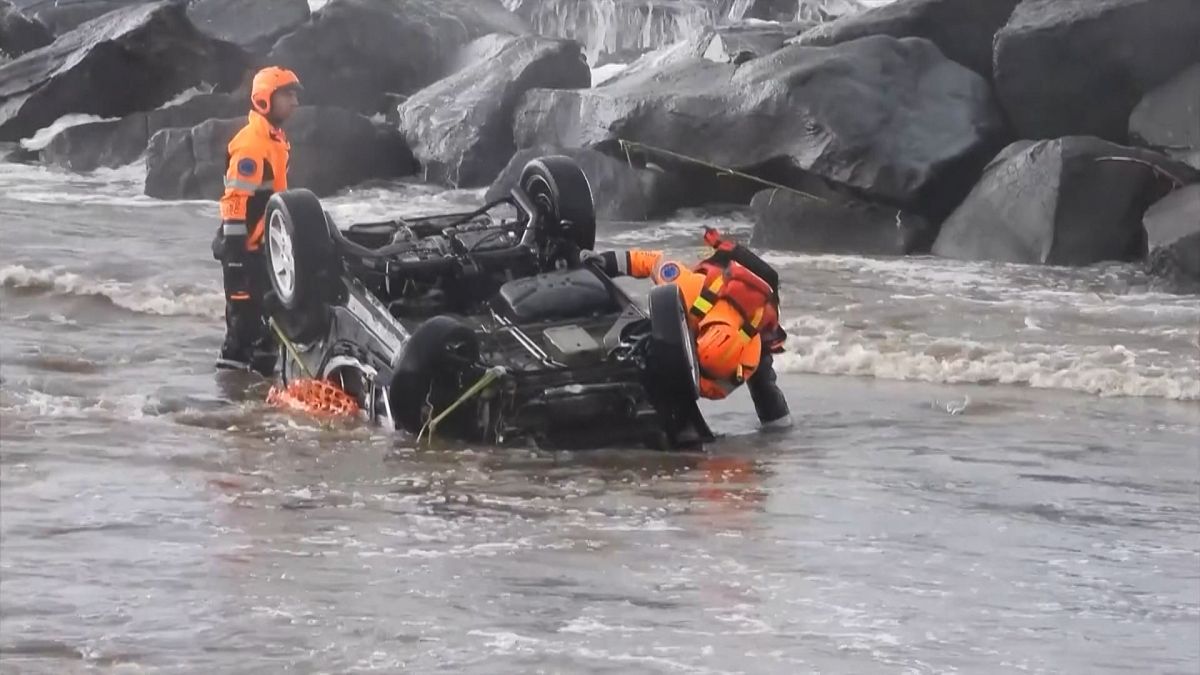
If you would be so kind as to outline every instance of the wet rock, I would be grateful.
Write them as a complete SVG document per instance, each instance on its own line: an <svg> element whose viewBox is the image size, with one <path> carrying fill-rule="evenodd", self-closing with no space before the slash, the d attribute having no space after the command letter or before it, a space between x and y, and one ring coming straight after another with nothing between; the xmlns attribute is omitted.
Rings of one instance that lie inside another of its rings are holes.
<svg viewBox="0 0 1200 675"><path fill-rule="evenodd" d="M121 119L83 124L67 128L56 135L42 151L41 156L44 162L79 172L91 171L100 167L118 167L132 163L144 154L152 137L159 131L166 128L191 127L210 119L230 118L247 111L249 107L246 100L234 94L202 94L177 104L166 106L152 111L134 113Z"/></svg>
<svg viewBox="0 0 1200 675"><path fill-rule="evenodd" d="M1129 126L1131 142L1158 150L1195 168L1200 169L1200 63L1197 63L1145 96L1132 113Z"/></svg>
<svg viewBox="0 0 1200 675"><path fill-rule="evenodd" d="M310 12L307 0L191 0L188 6L188 16L197 27L206 34L236 44L255 52L263 53L268 52L277 38L290 32L310 18Z"/></svg>
<svg viewBox="0 0 1200 675"><path fill-rule="evenodd" d="M1154 205L1146 212L1143 221L1146 232L1150 266L1152 271L1192 286L1200 286L1200 184L1194 184L1172 192Z"/></svg>
<svg viewBox="0 0 1200 675"><path fill-rule="evenodd" d="M485 186L495 178L515 151L512 138L513 110L522 94L533 88L577 88L590 86L590 71L582 56L578 43L535 36L513 37L493 54L418 92L399 107L400 125L411 148L423 167L427 180L449 183L459 187Z"/></svg>
<svg viewBox="0 0 1200 675"><path fill-rule="evenodd" d="M450 73L459 48L472 40L491 33L528 34L528 26L494 0L334 0L315 12L308 22L276 43L267 61L295 70L305 86L304 102L342 107L372 115L385 110L390 94L409 95Z"/></svg>
<svg viewBox="0 0 1200 675"><path fill-rule="evenodd" d="M60 35L75 29L86 22L116 10L140 4L148 4L149 0L12 0L26 15L37 18L55 35Z"/></svg>
<svg viewBox="0 0 1200 675"><path fill-rule="evenodd" d="M1092 135L1116 142L1126 142L1129 115L1144 95L1191 64L1200 61L1200 3L1193 0L1024 0L995 38L994 76L997 93L1019 138L1042 139L1073 135Z"/></svg>
<svg viewBox="0 0 1200 675"><path fill-rule="evenodd" d="M490 201L506 197L517 184L522 170L527 162L537 157L549 155L567 155L577 162L587 177L592 190L598 219L602 221L617 221L636 222L664 216L680 206L681 186L670 176L652 168L631 166L628 162L591 149L565 148L547 146L521 150L515 154L487 191L486 200Z"/></svg>
<svg viewBox="0 0 1200 675"><path fill-rule="evenodd" d="M767 189L756 194L751 202L755 223L752 241L754 246L817 253L831 253L873 255L900 255L927 251L937 231L924 217L895 208L863 201L850 196L832 193L807 196L780 189Z"/></svg>
<svg viewBox="0 0 1200 675"><path fill-rule="evenodd" d="M992 77L993 39L996 33L1007 21L1020 0L896 0L896 2L842 17L834 21L816 26L805 32L795 41L799 44L826 46L873 35L889 35L895 37L923 37L935 43L947 57L988 78Z"/></svg>
<svg viewBox="0 0 1200 675"><path fill-rule="evenodd" d="M971 176L970 165L981 166L994 150L993 142L1004 128L984 78L945 58L932 42L876 36L829 47L790 46L738 66L693 58L619 79L590 90L536 90L528 93L516 113L514 131L518 147L546 145L588 147L630 140L720 166L751 172L767 169L785 179L788 171L810 172L858 190L871 199L938 210L940 200L954 204L967 191L946 187L948 177Z"/></svg>
<svg viewBox="0 0 1200 675"><path fill-rule="evenodd" d="M18 140L70 113L91 114L105 118L120 117L136 111L154 109L185 90L208 82L222 90L236 85L246 69L244 52L234 46L202 35L188 20L183 6L166 1L120 9L61 36L51 45L27 54L0 67L0 140Z"/></svg>
<svg viewBox="0 0 1200 675"><path fill-rule="evenodd" d="M0 58L13 58L46 45L53 41L53 36L45 25L35 18L26 15L6 0L0 0Z"/></svg>
<svg viewBox="0 0 1200 675"><path fill-rule="evenodd" d="M1141 222L1145 209L1175 185L1195 180L1197 174L1188 167L1148 150L1121 146L1092 137L1069 137L1046 141L1023 141L1009 146L988 166L982 179L960 207L944 222L932 250L936 255L953 258L1035 264L1086 265L1102 261L1125 261L1142 259L1145 251L1145 237Z"/></svg>
<svg viewBox="0 0 1200 675"><path fill-rule="evenodd" d="M346 110L324 107L301 107L285 127L291 146L288 175L289 186L309 188L319 195L327 195L370 179L396 177L413 173L417 167L401 135L392 128L374 124L367 118ZM147 175L144 194L161 199L217 199L222 194L227 144L247 120L242 118L210 120L191 128L171 128L160 131L152 137L147 154Z"/></svg>
<svg viewBox="0 0 1200 675"><path fill-rule="evenodd" d="M739 64L771 53L780 49L797 33L796 24L783 25L773 24L750 25L709 26L699 30L696 34L685 40L640 56L607 82L651 73L671 65L683 63L697 59L703 59L717 63L728 63Z"/></svg>

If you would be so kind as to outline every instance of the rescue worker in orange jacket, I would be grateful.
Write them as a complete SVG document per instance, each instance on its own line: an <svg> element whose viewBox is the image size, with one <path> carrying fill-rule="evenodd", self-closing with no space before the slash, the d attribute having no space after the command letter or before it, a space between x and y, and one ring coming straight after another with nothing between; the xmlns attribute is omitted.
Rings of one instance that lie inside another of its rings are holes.
<svg viewBox="0 0 1200 675"><path fill-rule="evenodd" d="M277 67L266 67L253 77L248 122L228 144L223 195L220 200L221 225L213 242L213 256L222 263L226 306L226 335L217 364L218 368L253 370L269 375L275 370L277 351L264 316L263 297L271 287L263 252L266 204L272 193L287 189L287 175L290 147L282 126L298 107L299 79L293 71Z"/></svg>
<svg viewBox="0 0 1200 675"><path fill-rule="evenodd" d="M732 241L722 239L716 230L708 229L704 239L714 250L712 255L691 268L666 258L661 251L636 250L581 253L581 261L597 258L606 273L652 279L656 285L676 284L682 292L691 330L696 337L696 351L701 373L700 383L701 395L709 399L722 399L747 382L758 417L765 428L784 428L791 425L790 411L786 399L776 383L772 354L782 352L786 335L778 321L778 281L776 272L756 255Z"/></svg>

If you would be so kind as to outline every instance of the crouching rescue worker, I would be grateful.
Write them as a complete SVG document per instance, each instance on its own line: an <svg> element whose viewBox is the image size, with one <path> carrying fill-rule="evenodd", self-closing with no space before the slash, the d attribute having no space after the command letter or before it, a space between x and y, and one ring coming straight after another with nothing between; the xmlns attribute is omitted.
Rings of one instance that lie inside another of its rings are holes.
<svg viewBox="0 0 1200 675"><path fill-rule="evenodd" d="M790 410L785 397L777 385L772 355L782 352L786 335L778 320L778 275L768 264L750 250L730 240L724 240L715 229L706 229L705 242L714 250L710 256L691 268L665 258L662 252L638 250L581 253L581 262L598 259L609 276L622 275L652 279L656 285L675 284L682 291L690 328L695 336L700 372L701 396L710 399L723 399L745 382L748 386L758 417L764 428L785 428L791 426Z"/></svg>
<svg viewBox="0 0 1200 675"><path fill-rule="evenodd" d="M226 308L226 335L217 364L218 368L252 370L268 375L274 372L278 352L264 315L263 298L271 288L263 252L266 203L273 192L286 190L290 146L281 127L298 106L299 79L292 71L277 67L267 67L257 73L252 80L250 119L227 146L224 194L220 201L221 224L213 242L213 256L222 263Z"/></svg>

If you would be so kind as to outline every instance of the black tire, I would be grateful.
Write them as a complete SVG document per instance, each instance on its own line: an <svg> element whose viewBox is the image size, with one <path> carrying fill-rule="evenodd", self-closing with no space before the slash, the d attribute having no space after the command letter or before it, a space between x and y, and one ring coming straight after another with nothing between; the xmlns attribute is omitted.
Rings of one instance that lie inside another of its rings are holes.
<svg viewBox="0 0 1200 675"><path fill-rule="evenodd" d="M520 180L520 187L538 209L542 222L542 230L539 234L539 243L544 244L546 239L560 238L570 242L582 250L591 250L595 248L596 222L593 194L586 175L572 158L562 155L552 155L530 160L523 169Z"/></svg>
<svg viewBox="0 0 1200 675"><path fill-rule="evenodd" d="M395 367L389 389L389 397L392 413L398 426L413 434L418 433L427 415L426 406L432 405L434 414L440 413L459 396L464 386L462 382L463 377L479 359L479 346L477 337L471 328L450 316L435 316L422 323L413 333L404 348ZM449 417L450 424L461 421L460 413L469 413L469 405Z"/></svg>
<svg viewBox="0 0 1200 675"><path fill-rule="evenodd" d="M700 375L695 340L688 326L682 293L676 285L668 284L652 288L648 301L651 325L651 331L647 364L650 379L659 389L659 393L671 402L692 403L700 398L699 379Z"/></svg>
<svg viewBox="0 0 1200 675"><path fill-rule="evenodd" d="M268 202L264 217L265 262L283 327L289 337L299 342L308 342L324 337L328 331L330 312L327 292L334 280L330 277L336 252L324 211L317 196L307 189L295 189L274 194Z"/></svg>

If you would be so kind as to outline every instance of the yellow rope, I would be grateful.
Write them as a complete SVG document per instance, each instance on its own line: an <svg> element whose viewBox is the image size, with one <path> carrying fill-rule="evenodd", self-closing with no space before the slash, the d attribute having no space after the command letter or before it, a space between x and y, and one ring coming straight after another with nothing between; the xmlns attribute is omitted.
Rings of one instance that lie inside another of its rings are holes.
<svg viewBox="0 0 1200 675"><path fill-rule="evenodd" d="M492 366L480 378L457 399L439 414L427 421L420 431L416 439L419 444L427 430L431 441L438 425L455 410L464 403L484 390L493 382L506 374L506 368L499 366Z"/></svg>
<svg viewBox="0 0 1200 675"><path fill-rule="evenodd" d="M626 155L627 161L632 166L629 153L629 148L637 148L664 155L705 167L714 170L720 175L728 175L738 177L792 193L805 198L825 203L826 199L798 189L730 168L721 166L690 156L638 142L618 139L618 143Z"/></svg>
<svg viewBox="0 0 1200 675"><path fill-rule="evenodd" d="M273 316L269 321L269 325L290 356L299 366L303 375L309 379L314 379L299 356L292 342L287 338L279 327Z"/></svg>

